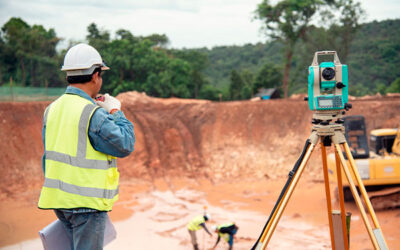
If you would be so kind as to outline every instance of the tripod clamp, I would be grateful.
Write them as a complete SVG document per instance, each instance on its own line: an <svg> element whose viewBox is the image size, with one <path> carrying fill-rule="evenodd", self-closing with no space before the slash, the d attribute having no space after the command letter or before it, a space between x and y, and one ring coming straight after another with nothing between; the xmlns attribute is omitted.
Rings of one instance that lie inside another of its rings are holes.
<svg viewBox="0 0 400 250"><path fill-rule="evenodd" d="M346 142L345 135L344 137L345 129L341 118L343 114L339 111L320 111L313 114L313 122L312 120L313 125L309 139L312 145L316 145L320 136L323 141L325 146L329 146L331 141L335 144L341 144Z"/></svg>

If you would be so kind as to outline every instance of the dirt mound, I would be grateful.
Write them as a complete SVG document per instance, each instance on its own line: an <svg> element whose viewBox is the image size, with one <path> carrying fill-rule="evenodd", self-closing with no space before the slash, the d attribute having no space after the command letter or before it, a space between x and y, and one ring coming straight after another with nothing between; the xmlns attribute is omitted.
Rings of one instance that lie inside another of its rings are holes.
<svg viewBox="0 0 400 250"><path fill-rule="evenodd" d="M201 100L190 100L153 98L139 92L128 92L117 96L122 102L122 108L127 117L134 123L136 138L135 153L118 161L122 179L138 178L149 180L165 176L206 177L213 181L229 178L268 178L273 179L286 176L297 159L310 132L312 112L308 110L307 103L300 99L276 100L255 102L247 101L223 102L213 102ZM19 190L40 188L43 180L41 166L41 158L43 150L41 138L42 116L48 102L35 102L33 103L1 103L0 108L0 165L2 170L0 199L13 195L17 196ZM352 101L353 109L347 113L353 115L365 115L368 132L373 128L396 127L400 124L400 98L393 97ZM319 166L320 156L317 149L310 161L310 167L306 169L306 176L319 180L322 176Z"/></svg>
<svg viewBox="0 0 400 250"><path fill-rule="evenodd" d="M117 96L117 97L121 102L123 104L139 104L137 103L144 104L161 104L165 105L177 103L185 104L192 103L208 103L211 101L205 100L192 99L170 98L159 98L151 97L147 96L144 92L131 91L129 92L122 93Z"/></svg>

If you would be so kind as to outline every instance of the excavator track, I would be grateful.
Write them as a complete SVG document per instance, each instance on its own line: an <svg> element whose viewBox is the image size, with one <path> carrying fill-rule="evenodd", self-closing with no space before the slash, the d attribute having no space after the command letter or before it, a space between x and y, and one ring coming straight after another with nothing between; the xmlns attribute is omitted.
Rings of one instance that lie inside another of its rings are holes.
<svg viewBox="0 0 400 250"><path fill-rule="evenodd" d="M400 206L400 186L396 186L398 187L393 187L385 188L381 190L375 191L368 190L367 193L373 207L376 211L395 208ZM354 199L349 187L344 187L343 191L344 193L344 201L347 202L354 202ZM336 187L335 195L337 200L339 200L338 192Z"/></svg>
<svg viewBox="0 0 400 250"><path fill-rule="evenodd" d="M393 208L400 207L400 187L393 187L391 188L386 188L382 190L378 191L367 192L372 205L375 210L383 210Z"/></svg>

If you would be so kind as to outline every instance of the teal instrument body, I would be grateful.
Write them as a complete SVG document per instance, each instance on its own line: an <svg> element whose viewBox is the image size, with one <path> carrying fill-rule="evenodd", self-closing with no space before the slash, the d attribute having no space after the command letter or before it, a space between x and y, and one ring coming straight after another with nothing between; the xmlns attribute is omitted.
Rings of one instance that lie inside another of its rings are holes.
<svg viewBox="0 0 400 250"><path fill-rule="evenodd" d="M335 51L322 51L315 53L314 59L312 64L309 68L308 81L308 102L310 110L338 110L345 109L348 98L348 66L341 64ZM334 55L334 62L321 62L319 65L317 59L319 55Z"/></svg>

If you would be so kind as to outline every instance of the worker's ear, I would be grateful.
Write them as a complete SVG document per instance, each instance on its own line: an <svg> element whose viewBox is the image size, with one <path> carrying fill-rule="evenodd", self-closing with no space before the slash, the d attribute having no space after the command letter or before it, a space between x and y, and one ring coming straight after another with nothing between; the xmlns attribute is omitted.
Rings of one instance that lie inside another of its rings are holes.
<svg viewBox="0 0 400 250"><path fill-rule="evenodd" d="M95 72L97 73L92 74L92 81L96 80L100 77L99 72Z"/></svg>

